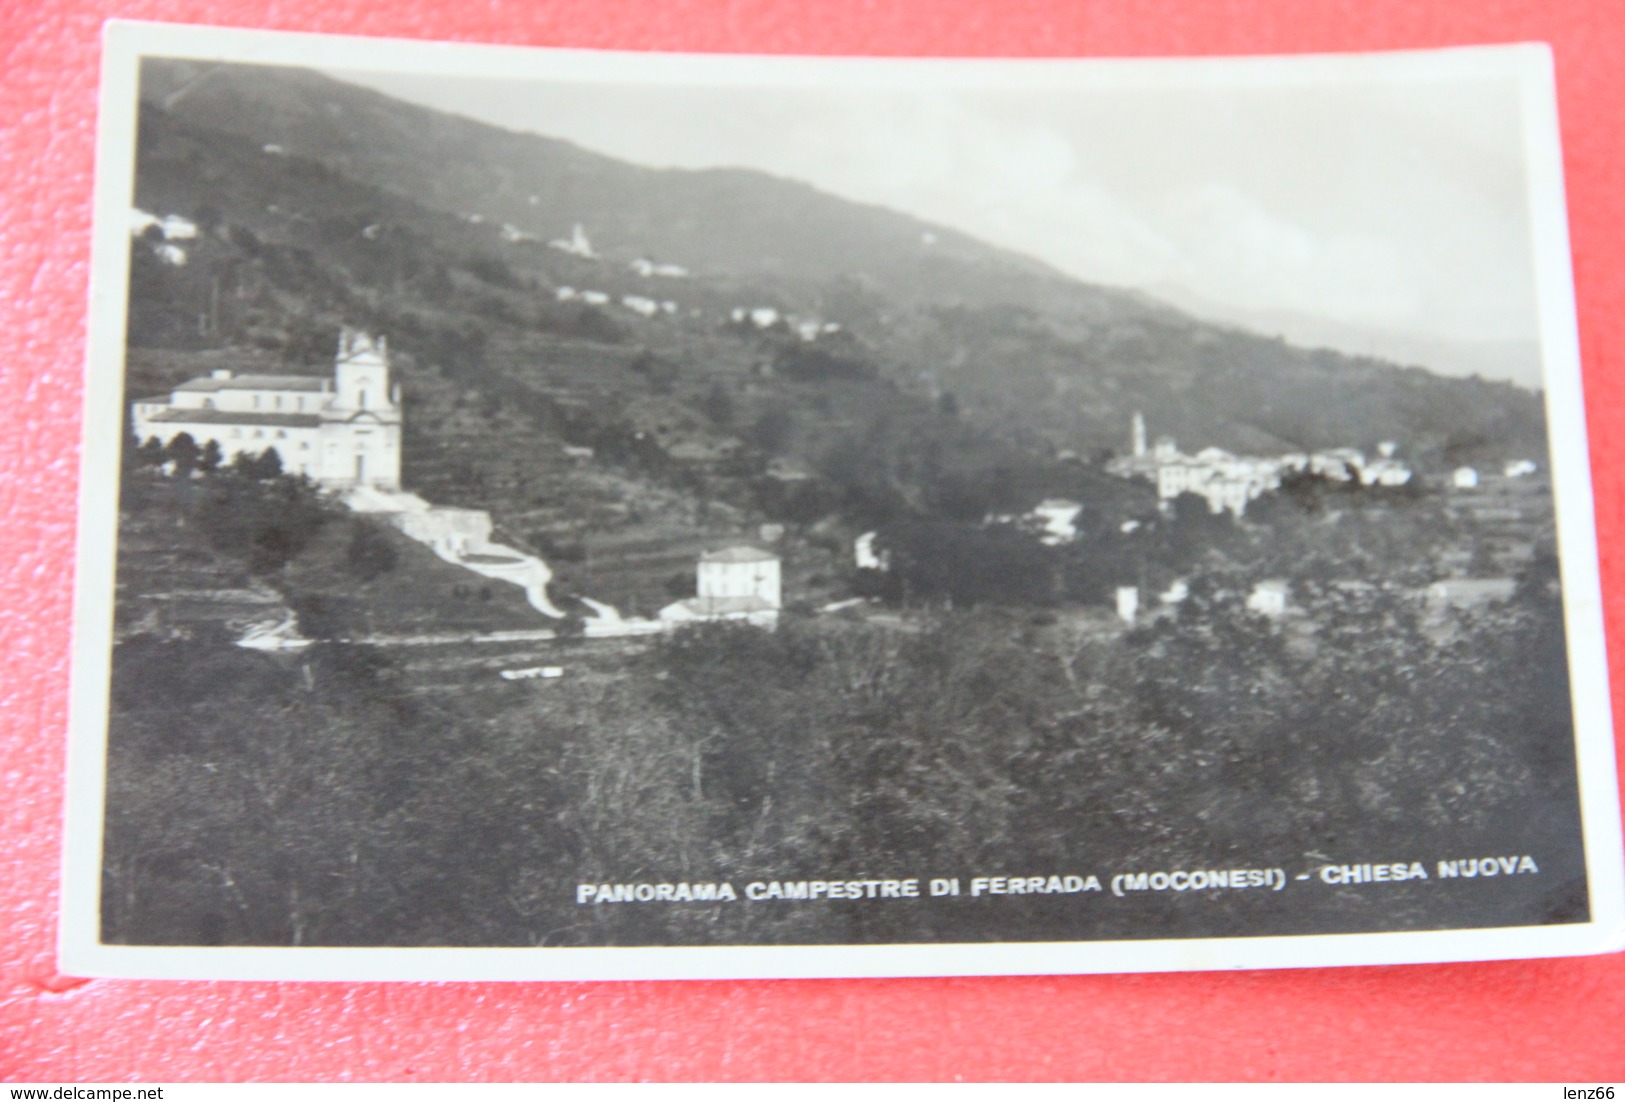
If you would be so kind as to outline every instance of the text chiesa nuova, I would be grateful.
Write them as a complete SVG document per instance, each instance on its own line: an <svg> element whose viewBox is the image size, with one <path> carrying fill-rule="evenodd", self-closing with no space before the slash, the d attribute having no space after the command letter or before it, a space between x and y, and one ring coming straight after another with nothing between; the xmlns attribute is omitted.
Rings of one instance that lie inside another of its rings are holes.
<svg viewBox="0 0 1625 1102"><path fill-rule="evenodd" d="M754 880L737 889L732 882L655 882L579 883L576 888L577 904L640 903L821 901L825 900L903 900L925 898L979 898L997 896L1067 895L1108 891L1119 898L1142 892L1199 892L1225 890L1283 891L1291 885L1347 887L1413 881L1486 879L1540 873L1535 859L1529 855L1444 859L1434 861L1431 873L1424 861L1329 863L1290 875L1281 867L1227 867L1124 872L1113 874L1068 874L879 879Z"/></svg>

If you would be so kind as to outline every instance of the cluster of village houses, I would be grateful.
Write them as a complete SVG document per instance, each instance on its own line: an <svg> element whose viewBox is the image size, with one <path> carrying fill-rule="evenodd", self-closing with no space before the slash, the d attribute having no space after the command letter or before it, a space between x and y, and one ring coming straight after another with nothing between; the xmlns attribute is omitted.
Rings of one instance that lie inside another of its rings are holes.
<svg viewBox="0 0 1625 1102"><path fill-rule="evenodd" d="M376 515L448 561L480 575L520 585L532 606L548 617L564 617L549 597L550 568L538 557L492 541L493 523L486 511L434 505L400 486L402 414L398 387L391 384L385 341L348 329L342 335L333 376L236 375L225 369L182 384L166 395L137 399L132 406L133 429L138 440L156 439L165 445L185 433L201 448L213 441L226 464L240 456L275 451L285 472L304 476L339 497L353 510ZM586 621L588 636L641 635L697 620L738 620L762 626L776 622L782 602L779 556L750 546L734 546L703 554L696 565L696 596L666 605L654 620L624 619L606 603L584 600L594 615ZM200 235L196 223L177 214L160 217L138 209L131 212L130 232L138 237L156 226L158 258L178 266L187 261L184 243ZM569 237L546 242L553 249L585 259L599 258L584 228L577 223ZM689 274L682 266L637 257L628 267L645 278L682 279ZM676 302L628 294L619 303L642 316L678 313ZM608 292L558 287L557 300L607 306ZM782 319L774 308L738 309L733 317L766 328ZM805 340L839 326L784 316ZM503 239L512 242L535 239L510 224L502 225ZM263 630L254 635L260 646L276 643ZM293 625L281 624L275 632L287 638ZM565 448L567 452L591 454L591 449ZM464 219L478 224L484 217L470 214Z"/></svg>

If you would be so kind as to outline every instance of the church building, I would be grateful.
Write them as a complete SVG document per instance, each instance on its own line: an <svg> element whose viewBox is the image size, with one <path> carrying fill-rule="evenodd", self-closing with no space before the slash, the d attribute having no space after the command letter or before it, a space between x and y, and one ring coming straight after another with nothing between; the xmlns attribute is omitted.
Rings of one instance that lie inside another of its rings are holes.
<svg viewBox="0 0 1625 1102"><path fill-rule="evenodd" d="M155 438L165 445L185 432L201 447L213 439L228 464L240 453L255 455L275 449L287 474L305 475L325 489L344 490L362 487L396 491L400 485L402 420L399 388L391 386L385 340L347 329L341 335L334 376L239 375L223 370L184 383L166 397L142 399L133 403L133 428L139 442Z"/></svg>

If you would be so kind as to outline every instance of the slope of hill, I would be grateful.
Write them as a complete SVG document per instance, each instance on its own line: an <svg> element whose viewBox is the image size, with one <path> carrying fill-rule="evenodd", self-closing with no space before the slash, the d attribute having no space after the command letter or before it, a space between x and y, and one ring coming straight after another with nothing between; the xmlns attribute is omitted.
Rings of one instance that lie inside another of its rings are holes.
<svg viewBox="0 0 1625 1102"><path fill-rule="evenodd" d="M1536 390L1542 386L1542 351L1537 340L1432 337L1371 326L1362 326L1288 310L1251 310L1222 305L1172 286L1154 289L1154 295L1199 318L1260 333L1280 336L1303 347L1324 347L1353 352L1408 365L1426 365L1436 373L1457 377L1476 375L1492 380L1503 380Z"/></svg>
<svg viewBox="0 0 1625 1102"><path fill-rule="evenodd" d="M143 69L143 100L186 122L250 138L327 165L351 179L403 195L434 209L478 215L493 231L504 223L544 239L568 237L574 224L586 225L599 252L611 258L654 257L706 273L776 275L796 284L848 275L875 281L895 299L942 303L1046 300L1046 308L1070 305L1142 315L1149 309L1126 294L1074 284L1045 266L906 215L836 199L805 184L744 170L664 170L635 166L553 139L511 131L401 102L309 71L154 60Z"/></svg>
<svg viewBox="0 0 1625 1102"><path fill-rule="evenodd" d="M917 492L921 468L1003 468L1068 451L1091 457L1124 448L1133 411L1186 446L1271 451L1394 440L1424 469L1545 453L1544 418L1539 394L1318 350L1199 321L1137 293L1086 285L952 231L755 172L654 170L408 104L306 71L149 60L144 70L138 205L193 215L211 229L185 268L155 274L139 255L131 338L138 344L214 347L244 341L290 348L312 325L351 321L389 330L400 348L448 377L528 412L544 430L579 443L619 421L636 393L655 393L694 411L719 387L732 417L710 435L728 437L790 410L797 426L772 448L817 466L833 451L886 456L875 479ZM761 306L842 329L804 343L781 321L765 328L730 321L737 309ZM597 255L569 255L542 242L588 226ZM683 265L688 278L651 278L628 267L639 256ZM600 306L559 298L586 289L603 295Z"/></svg>

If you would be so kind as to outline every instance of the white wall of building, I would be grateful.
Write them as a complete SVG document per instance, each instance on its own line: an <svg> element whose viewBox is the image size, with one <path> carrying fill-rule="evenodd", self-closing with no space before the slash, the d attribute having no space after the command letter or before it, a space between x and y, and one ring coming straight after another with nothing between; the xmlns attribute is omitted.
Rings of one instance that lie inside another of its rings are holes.
<svg viewBox="0 0 1625 1102"><path fill-rule="evenodd" d="M702 598L728 598L757 596L776 608L781 606L781 576L780 563L777 558L770 557L742 562L701 560L698 567L697 582L697 595Z"/></svg>

